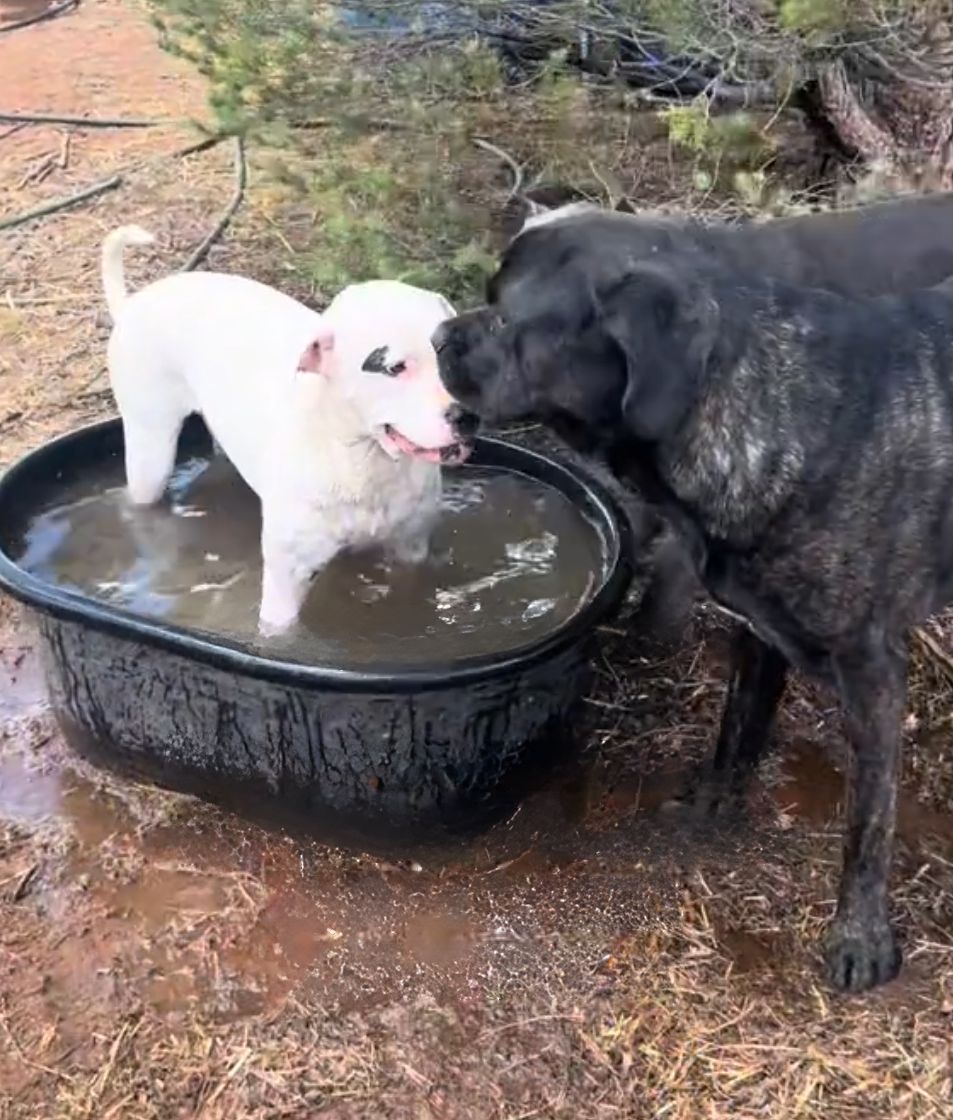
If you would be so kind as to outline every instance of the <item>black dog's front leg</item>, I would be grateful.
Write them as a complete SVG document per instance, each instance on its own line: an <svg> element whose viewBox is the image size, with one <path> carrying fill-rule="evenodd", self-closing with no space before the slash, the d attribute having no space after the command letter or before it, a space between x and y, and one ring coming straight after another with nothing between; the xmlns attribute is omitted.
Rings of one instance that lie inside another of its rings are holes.
<svg viewBox="0 0 953 1120"><path fill-rule="evenodd" d="M906 683L906 656L882 646L833 661L838 685L845 710L850 749L850 765L847 783L847 813L843 869L836 915L828 935L826 955L832 983L843 990L863 991L897 976L902 956L889 920L888 884L895 826L899 752Z"/></svg>
<svg viewBox="0 0 953 1120"><path fill-rule="evenodd" d="M687 627L698 591L701 585L689 551L681 539L667 526L661 530L651 549L651 570L643 596L632 624L634 628L664 643L678 639Z"/></svg>
<svg viewBox="0 0 953 1120"><path fill-rule="evenodd" d="M726 794L740 795L761 758L769 739L774 716L785 687L788 663L783 655L765 643L746 627L738 627L732 650L731 675L717 744L710 770L696 799L699 809L708 814L716 812L722 805Z"/></svg>

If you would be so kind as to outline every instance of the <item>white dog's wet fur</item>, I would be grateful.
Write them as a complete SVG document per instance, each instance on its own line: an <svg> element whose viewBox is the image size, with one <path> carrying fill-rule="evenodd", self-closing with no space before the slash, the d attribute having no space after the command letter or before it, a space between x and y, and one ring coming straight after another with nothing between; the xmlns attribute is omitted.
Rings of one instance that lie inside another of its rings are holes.
<svg viewBox="0 0 953 1120"><path fill-rule="evenodd" d="M202 272L176 273L127 296L121 259L125 246L151 244L152 236L137 226L125 226L106 237L102 253L103 284L114 325L108 348L109 377L123 424L128 494L135 505L150 505L161 499L174 464L179 431L189 414L200 413L216 441L261 501L263 574L259 622L262 633L279 633L293 626L314 575L342 549L383 543L399 560L423 560L440 500L440 463L461 461L468 452L465 436L454 427L460 413L439 379L431 335L455 311L441 295L397 282L373 281L347 287L322 315L260 283L235 275Z"/></svg>

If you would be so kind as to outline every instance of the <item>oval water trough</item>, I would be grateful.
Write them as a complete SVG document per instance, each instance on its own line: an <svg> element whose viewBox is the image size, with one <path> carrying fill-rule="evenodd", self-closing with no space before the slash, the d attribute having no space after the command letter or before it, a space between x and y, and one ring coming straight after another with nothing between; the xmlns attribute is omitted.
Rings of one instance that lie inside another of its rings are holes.
<svg viewBox="0 0 953 1120"><path fill-rule="evenodd" d="M425 843L486 828L512 809L517 799L572 747L574 713L589 683L591 642L596 626L619 608L630 579L626 521L603 486L584 472L500 440L480 439L470 462L477 466L514 471L555 487L578 507L601 536L604 569L589 598L572 617L541 639L509 651L437 664L354 669L276 660L229 641L138 615L30 574L16 563L18 544L31 517L52 502L68 480L123 456L121 422L108 420L67 434L26 455L0 479L0 587L29 607L36 619L53 707L71 747L96 764L199 796L255 817L269 817L367 846L394 842ZM197 418L187 424L180 442L180 457L208 445L208 433Z"/></svg>

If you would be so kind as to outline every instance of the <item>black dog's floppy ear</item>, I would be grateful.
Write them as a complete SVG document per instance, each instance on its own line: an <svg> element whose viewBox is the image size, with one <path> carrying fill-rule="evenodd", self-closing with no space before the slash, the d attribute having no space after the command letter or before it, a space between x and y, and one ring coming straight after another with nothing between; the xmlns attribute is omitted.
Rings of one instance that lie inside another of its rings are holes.
<svg viewBox="0 0 953 1120"><path fill-rule="evenodd" d="M602 328L623 354L627 369L627 383L621 406L623 422L640 439L655 443L673 434L689 410L697 392L703 371L714 345L717 328L717 310L702 287L654 264L636 267L598 300Z"/></svg>

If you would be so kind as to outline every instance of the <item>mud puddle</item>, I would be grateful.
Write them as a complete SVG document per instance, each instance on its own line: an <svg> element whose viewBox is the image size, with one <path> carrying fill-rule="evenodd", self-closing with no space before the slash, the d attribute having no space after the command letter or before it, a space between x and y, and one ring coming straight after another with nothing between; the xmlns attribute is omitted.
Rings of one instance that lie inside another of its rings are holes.
<svg viewBox="0 0 953 1120"><path fill-rule="evenodd" d="M489 981L504 983L532 965L545 944L562 930L589 930L598 942L637 927L659 908L667 883L648 875L640 861L615 862L611 874L589 864L600 857L600 843L573 839L586 814L586 784L574 779L528 800L506 825L470 850L428 855L426 868L413 860L387 861L336 850L252 826L188 798L125 783L93 772L67 754L42 700L42 679L29 646L5 634L0 700L6 719L0 757L0 896L41 922L44 943L30 946L36 994L57 1014L79 1004L108 1008L146 1006L170 1016L201 1008L224 1020L267 1012L291 996L346 1008L362 1008L426 989L469 998Z"/></svg>
<svg viewBox="0 0 953 1120"><path fill-rule="evenodd" d="M782 782L768 791L779 811L816 826L840 827L844 804L845 776L833 763L829 754L819 743L803 740L785 750ZM953 856L953 815L940 812L922 804L909 792L902 789L898 793L897 812L897 838L914 852L938 851L948 857Z"/></svg>
<svg viewBox="0 0 953 1120"><path fill-rule="evenodd" d="M156 812L145 829L130 806L88 778L71 773L65 760L38 768L35 759L8 753L0 761L0 818L31 831L42 851L9 871L21 906L33 907L48 923L55 952L46 969L50 1000L66 1005L73 999L112 999L116 994L109 978L136 974L136 998L157 1010L172 1013L200 1005L225 1019L264 1012L292 995L346 1008L365 1008L425 988L464 998L490 974L503 983L528 967L553 937L589 931L598 942L632 931L673 901L668 877L647 871L646 863L580 826L574 790L547 791L528 801L510 823L471 850L394 863L338 851L253 827L202 805L156 791L154 797L168 799L171 820Z"/></svg>

